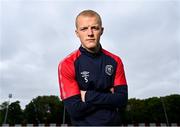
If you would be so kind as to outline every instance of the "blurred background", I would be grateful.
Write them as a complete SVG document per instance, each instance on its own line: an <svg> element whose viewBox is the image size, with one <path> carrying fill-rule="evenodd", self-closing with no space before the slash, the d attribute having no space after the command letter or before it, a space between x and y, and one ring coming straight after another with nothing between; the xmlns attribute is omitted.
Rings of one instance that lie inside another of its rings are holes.
<svg viewBox="0 0 180 127"><path fill-rule="evenodd" d="M131 111L135 112L136 107L133 103L137 103L139 109L142 105L142 109L146 108L145 115L152 107L152 112L162 112L163 117L159 116L152 121L157 122L161 118L167 123L166 111L178 113L179 109L180 78L180 2L176 0L90 0L85 1L81 0L1 0L0 3L0 91L0 120L2 124L5 121L10 123L10 113L17 110L21 115L18 117L26 118L13 123L21 123L22 121L32 123L45 122L57 122L61 123L63 120L63 104L59 99L59 89L57 71L58 64L63 58L78 48L81 44L75 34L75 18L80 11L87 9L91 9L97 11L101 16L105 30L101 40L102 47L120 56L123 60L129 91L129 105L125 111L131 113L128 118L124 115L125 122L140 122L133 119L141 116L133 116ZM163 107L163 101L168 106L165 111ZM148 109L145 105L153 106ZM153 118L158 115L154 115L150 117ZM28 120L29 117L35 120ZM27 116L23 116L25 111ZM177 117L173 115L173 120ZM178 106L173 108L170 106ZM15 112L11 114L19 114ZM41 105L46 106L41 108ZM14 110L15 106L18 109ZM28 116L28 111L31 112ZM153 107L155 105L158 107ZM153 111L158 109L158 111Z"/></svg>

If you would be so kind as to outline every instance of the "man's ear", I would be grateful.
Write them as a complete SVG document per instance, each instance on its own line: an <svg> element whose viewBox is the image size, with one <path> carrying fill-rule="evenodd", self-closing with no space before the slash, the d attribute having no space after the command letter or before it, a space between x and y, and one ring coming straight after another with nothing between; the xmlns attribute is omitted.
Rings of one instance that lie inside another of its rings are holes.
<svg viewBox="0 0 180 127"><path fill-rule="evenodd" d="M104 31L104 27L102 27L101 30L101 35L102 35Z"/></svg>
<svg viewBox="0 0 180 127"><path fill-rule="evenodd" d="M77 30L75 30L76 36L79 37L79 34Z"/></svg>

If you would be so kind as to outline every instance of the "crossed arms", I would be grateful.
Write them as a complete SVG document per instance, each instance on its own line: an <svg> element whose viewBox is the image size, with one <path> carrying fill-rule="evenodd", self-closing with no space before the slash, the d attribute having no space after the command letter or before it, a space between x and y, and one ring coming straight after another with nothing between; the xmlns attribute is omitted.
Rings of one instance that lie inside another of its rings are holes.
<svg viewBox="0 0 180 127"><path fill-rule="evenodd" d="M67 66L67 64L63 63L61 63L58 68L59 78L60 89L61 97L68 112L73 118L79 118L84 116L93 111L103 107L112 109L115 108L119 108L123 107L127 104L128 96L128 90L127 85L125 79L124 71L121 63L117 68L114 84L113 88L110 89L108 93L98 91L94 90L83 91L79 89L77 81L75 80L74 67L72 66Z"/></svg>

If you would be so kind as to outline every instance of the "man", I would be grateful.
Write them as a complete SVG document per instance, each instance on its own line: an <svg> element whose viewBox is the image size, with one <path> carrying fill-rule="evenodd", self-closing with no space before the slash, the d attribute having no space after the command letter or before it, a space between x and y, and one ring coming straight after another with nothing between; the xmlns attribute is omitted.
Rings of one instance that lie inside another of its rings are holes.
<svg viewBox="0 0 180 127"><path fill-rule="evenodd" d="M122 61L119 57L107 51L102 48L100 42L100 38L103 33L104 28L102 27L102 23L101 18L97 12L90 10L85 10L80 13L76 18L76 35L80 40L81 44L80 48L71 54L67 57L59 64L58 71L60 88L61 98L64 102L64 105L71 118L73 125L82 126L86 126L97 125L106 126L110 125L111 126L120 124L118 109L124 107L127 103L128 98L127 89L127 85Z"/></svg>

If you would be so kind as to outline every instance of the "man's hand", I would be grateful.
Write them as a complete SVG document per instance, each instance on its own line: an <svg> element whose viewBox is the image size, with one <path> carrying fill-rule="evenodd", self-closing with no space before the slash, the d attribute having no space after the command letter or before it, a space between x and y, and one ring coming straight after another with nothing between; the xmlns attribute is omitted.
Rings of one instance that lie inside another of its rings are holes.
<svg viewBox="0 0 180 127"><path fill-rule="evenodd" d="M85 97L86 91L81 90L80 92L81 94L81 98L82 102L85 102ZM110 90L113 95L114 93L114 89L113 86Z"/></svg>
<svg viewBox="0 0 180 127"><path fill-rule="evenodd" d="M113 95L114 93L114 89L113 86L110 90Z"/></svg>
<svg viewBox="0 0 180 127"><path fill-rule="evenodd" d="M85 97L86 91L82 91L81 89L80 94L81 92L81 98L84 103L85 101Z"/></svg>

